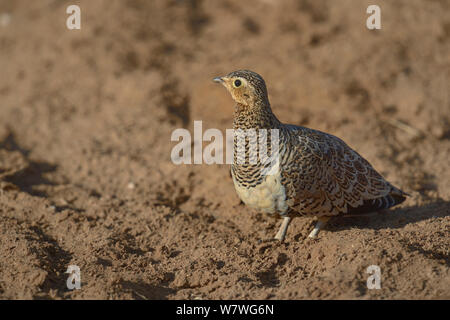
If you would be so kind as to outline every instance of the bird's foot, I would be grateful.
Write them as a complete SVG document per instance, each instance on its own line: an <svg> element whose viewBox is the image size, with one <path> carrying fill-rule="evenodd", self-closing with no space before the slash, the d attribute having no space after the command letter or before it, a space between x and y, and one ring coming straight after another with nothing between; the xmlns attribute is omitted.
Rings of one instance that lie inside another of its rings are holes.
<svg viewBox="0 0 450 320"><path fill-rule="evenodd" d="M281 225L274 239L279 241L282 242L284 241L287 230L292 218L288 216L286 217L284 217Z"/></svg>
<svg viewBox="0 0 450 320"><path fill-rule="evenodd" d="M312 232L308 235L308 238L313 239L317 239L318 234L320 230L321 229L319 229L315 227Z"/></svg>
<svg viewBox="0 0 450 320"><path fill-rule="evenodd" d="M312 231L308 236L308 238L315 239L317 239L317 237L320 231L326 224L329 221L330 217L323 216L325 217L319 217L317 222L313 230Z"/></svg>

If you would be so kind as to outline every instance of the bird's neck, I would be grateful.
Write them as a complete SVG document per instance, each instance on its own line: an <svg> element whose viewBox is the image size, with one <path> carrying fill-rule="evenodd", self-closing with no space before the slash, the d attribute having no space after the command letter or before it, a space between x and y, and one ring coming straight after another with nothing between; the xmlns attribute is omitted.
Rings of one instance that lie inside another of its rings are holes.
<svg viewBox="0 0 450 320"><path fill-rule="evenodd" d="M273 113L270 107L270 104L259 105L252 108L248 108L247 106L237 103L235 107L234 116L233 129L275 129L280 128L281 124L280 122Z"/></svg>

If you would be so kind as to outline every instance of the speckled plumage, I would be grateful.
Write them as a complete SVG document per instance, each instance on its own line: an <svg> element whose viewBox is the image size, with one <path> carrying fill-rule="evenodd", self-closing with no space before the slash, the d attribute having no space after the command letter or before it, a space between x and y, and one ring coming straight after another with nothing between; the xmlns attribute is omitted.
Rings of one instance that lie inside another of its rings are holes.
<svg viewBox="0 0 450 320"><path fill-rule="evenodd" d="M244 203L260 211L286 218L276 238L283 240L291 217L306 215L322 217L311 236L316 236L321 226L326 223L327 218L341 214L360 214L388 208L404 201L406 194L388 182L362 157L340 139L330 134L303 127L281 123L272 112L268 98L266 86L262 77L252 71L240 70L215 80L223 83L227 88L236 102L233 129L254 130L256 135L262 129L279 129L279 157L278 170L272 175L263 175L261 169L265 164L259 160L254 164L242 161L244 156L249 156L250 140L246 140L245 153L236 153L231 169L236 191ZM271 149L269 130L266 148ZM234 82L237 78L242 84L236 88ZM235 138L235 148L237 140L238 134Z"/></svg>

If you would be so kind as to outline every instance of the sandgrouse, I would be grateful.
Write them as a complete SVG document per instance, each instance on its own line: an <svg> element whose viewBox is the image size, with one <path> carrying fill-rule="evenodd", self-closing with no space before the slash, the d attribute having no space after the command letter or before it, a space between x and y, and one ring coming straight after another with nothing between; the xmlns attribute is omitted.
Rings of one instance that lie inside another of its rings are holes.
<svg viewBox="0 0 450 320"><path fill-rule="evenodd" d="M272 112L265 83L262 77L253 71L239 70L222 77L214 78L214 81L223 84L236 102L234 114L234 156L231 172L236 192L245 204L259 211L284 218L275 239L283 241L291 219L297 216L315 216L319 219L309 237L314 238L331 217L343 214L362 214L388 208L403 202L406 198L407 194L386 181L367 161L340 139L330 134L300 126L281 123ZM259 157L254 161L250 162L252 145L250 137L259 131L267 131L267 150L271 151L271 129L277 129L278 141L278 154L275 171L268 173L262 170L273 162L262 162ZM236 131L246 133L244 152L236 152L238 135Z"/></svg>

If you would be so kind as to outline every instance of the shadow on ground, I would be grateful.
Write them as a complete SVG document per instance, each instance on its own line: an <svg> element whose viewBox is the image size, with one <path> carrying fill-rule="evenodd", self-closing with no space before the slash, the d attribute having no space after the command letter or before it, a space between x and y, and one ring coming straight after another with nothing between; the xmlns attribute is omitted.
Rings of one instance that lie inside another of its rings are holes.
<svg viewBox="0 0 450 320"><path fill-rule="evenodd" d="M11 174L6 174L2 181L13 184L22 191L34 196L47 197L48 195L45 191L39 190L35 187L42 186L54 186L56 184L45 177L45 174L55 172L57 169L57 165L51 164L47 162L31 160L29 156L30 151L20 146L17 142L13 133L10 131L4 140L0 142L0 150L3 149L10 152L18 152L22 155L25 166L19 170L11 172Z"/></svg>
<svg viewBox="0 0 450 320"><path fill-rule="evenodd" d="M436 218L450 216L450 201L445 201L440 199L426 205L405 207L401 208L396 208L362 215L346 216L341 217L330 220L330 224L326 228L333 231L344 230L354 227L361 228L367 228L377 230L389 228L398 229L403 227L409 224Z"/></svg>
<svg viewBox="0 0 450 320"><path fill-rule="evenodd" d="M136 299L160 300L167 300L169 295L174 294L176 290L166 287L142 283L137 283L129 281L122 281L121 284L123 289L131 292Z"/></svg>

